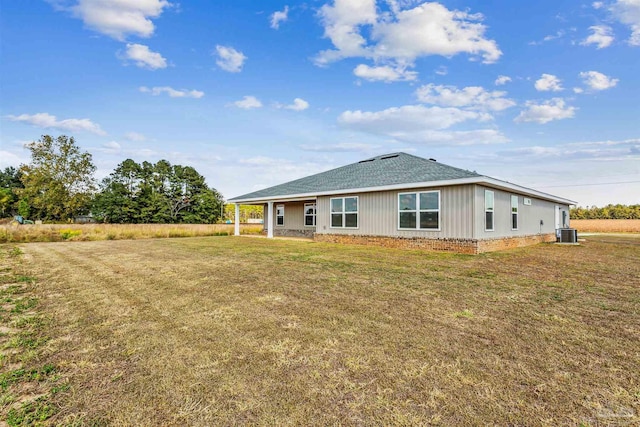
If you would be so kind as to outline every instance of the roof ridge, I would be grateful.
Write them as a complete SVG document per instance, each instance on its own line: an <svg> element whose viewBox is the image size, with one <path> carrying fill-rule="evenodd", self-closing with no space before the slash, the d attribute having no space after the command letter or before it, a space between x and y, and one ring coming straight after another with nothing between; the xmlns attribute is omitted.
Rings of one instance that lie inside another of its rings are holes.
<svg viewBox="0 0 640 427"><path fill-rule="evenodd" d="M365 159L361 160L355 163L359 163L367 161L376 160L386 157L390 156L399 155L404 154L402 155L407 155L407 153L401 152L395 152L391 153L381 154ZM352 165L350 164L348 165L344 165L347 166Z"/></svg>
<svg viewBox="0 0 640 427"><path fill-rule="evenodd" d="M401 152L401 154L404 154L421 160L425 160L432 161L440 165L455 169L464 172L470 173L474 173L479 175L486 176L475 171L469 171L471 170L461 168L444 163L438 162L437 160L433 159L428 159L418 156L406 153Z"/></svg>
<svg viewBox="0 0 640 427"><path fill-rule="evenodd" d="M295 194L377 187L388 185L407 184L418 182L432 182L481 176L477 173L458 168L404 152L398 151L379 155L325 171L303 177L236 197L231 199L277 196L284 196L288 194Z"/></svg>

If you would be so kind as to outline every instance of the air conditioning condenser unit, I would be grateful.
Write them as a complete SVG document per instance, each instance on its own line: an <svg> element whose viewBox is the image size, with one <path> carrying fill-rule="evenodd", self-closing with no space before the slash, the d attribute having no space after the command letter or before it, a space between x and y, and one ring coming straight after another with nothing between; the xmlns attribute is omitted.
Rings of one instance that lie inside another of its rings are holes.
<svg viewBox="0 0 640 427"><path fill-rule="evenodd" d="M576 229L568 228L563 228L561 229L560 230L558 243L577 243L578 241L577 231Z"/></svg>

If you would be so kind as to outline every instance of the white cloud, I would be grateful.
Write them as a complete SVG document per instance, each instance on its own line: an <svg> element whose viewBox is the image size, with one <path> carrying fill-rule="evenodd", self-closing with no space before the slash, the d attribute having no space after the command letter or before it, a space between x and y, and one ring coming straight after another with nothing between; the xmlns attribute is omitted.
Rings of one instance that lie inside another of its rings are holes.
<svg viewBox="0 0 640 427"><path fill-rule="evenodd" d="M309 108L309 103L303 99L299 98L295 98L292 104L282 104L277 102L273 104L273 108L274 107L278 109L287 109L295 111L301 111L305 110Z"/></svg>
<svg viewBox="0 0 640 427"><path fill-rule="evenodd" d="M216 47L216 54L218 58L215 63L222 69L229 72L238 72L242 71L243 64L248 59L243 53L231 47L218 45Z"/></svg>
<svg viewBox="0 0 640 427"><path fill-rule="evenodd" d="M216 188L230 197L244 194L250 191L256 191L271 186L338 167L344 163L344 158L341 163L335 163L327 156L320 156L313 154L293 160L282 157L278 158L261 155L245 158L238 157L238 153L234 151L225 155L225 160L217 163L215 167L211 167L209 162L197 167L197 171L202 171L208 179L212 175L212 182L216 182ZM252 176L251 180L238 180L236 176ZM208 168L211 172L206 174Z"/></svg>
<svg viewBox="0 0 640 427"><path fill-rule="evenodd" d="M336 49L320 52L315 61L319 64L326 64L333 61L348 57L368 56L365 46L368 41L359 33L359 27L363 25L371 25L376 23L377 19L375 0L335 0L333 6L326 4L321 7L319 13L324 29L324 36L331 40Z"/></svg>
<svg viewBox="0 0 640 427"><path fill-rule="evenodd" d="M373 38L380 42L374 46L374 53L376 57L391 57L412 60L420 56L433 55L442 55L448 57L461 53L481 56L484 63L492 63L498 60L502 53L495 42L484 38L485 26L479 23L483 18L481 14L472 14L468 12L448 10L445 6L438 3L424 3L412 9L402 11L396 14L395 20L380 20L373 29Z"/></svg>
<svg viewBox="0 0 640 427"><path fill-rule="evenodd" d="M111 37L117 40L124 41L127 35L133 35L141 37L150 37L154 32L155 28L151 19L159 17L165 8L169 8L173 5L165 0L117 0L113 1L103 0L74 0L72 6L62 6L60 1L48 0L60 9L69 11L76 17L82 20L88 28Z"/></svg>
<svg viewBox="0 0 640 427"><path fill-rule="evenodd" d="M414 106L397 107L377 112L367 113L346 111L339 116L338 121L342 126L370 134L393 138L394 140L416 144L453 145L496 144L508 142L508 138L499 131L494 129L479 129L463 131L457 131L445 129L453 125L467 120L480 119L479 114L454 108L449 108Z"/></svg>
<svg viewBox="0 0 640 427"><path fill-rule="evenodd" d="M118 142L114 141L110 141L102 145L98 150L106 154L120 154L122 150L121 146Z"/></svg>
<svg viewBox="0 0 640 427"><path fill-rule="evenodd" d="M574 93L579 94L583 93L584 91L585 90L579 87L574 87L573 90Z"/></svg>
<svg viewBox="0 0 640 427"><path fill-rule="evenodd" d="M298 159L294 161L286 158L277 158L258 155L253 157L236 159L226 159L217 169L225 171L220 178L223 180L231 181L227 184L238 187L236 178L229 180L229 177L238 176L251 176L254 183L252 188L247 189L247 185L246 181L235 194L242 194L248 191L255 191L264 188L324 171L339 166L335 164L327 164L325 159L320 159L315 155L311 161Z"/></svg>
<svg viewBox="0 0 640 427"><path fill-rule="evenodd" d="M301 150L316 152L366 152L380 148L380 145L375 145L363 143L336 143L338 144L318 145L300 145Z"/></svg>
<svg viewBox="0 0 640 427"><path fill-rule="evenodd" d="M512 100L504 97L507 92L499 91L487 91L483 88L478 86L467 87L460 89L454 86L445 86L441 85L427 84L417 89L416 93L417 97L421 102L448 107L463 107L476 110L499 111L515 106L517 104Z"/></svg>
<svg viewBox="0 0 640 427"><path fill-rule="evenodd" d="M482 168L484 173L497 178L513 181L577 201L583 206L599 205L604 206L610 203L637 204L637 183L621 183L613 185L605 185L614 182L631 180L638 176L638 162L640 158L640 138L622 141L606 141L558 143L511 148L504 146L505 150L494 150L483 153L474 153L466 158L468 163L478 168Z"/></svg>
<svg viewBox="0 0 640 427"><path fill-rule="evenodd" d="M534 41L527 43L530 45L536 46L537 45L542 45L543 43L562 38L565 34L565 30L560 30L555 33L556 34L551 34L547 35L540 41Z"/></svg>
<svg viewBox="0 0 640 427"><path fill-rule="evenodd" d="M542 74L541 78L535 82L535 86L536 90L541 91L562 91L563 89L561 85L561 82L559 78L553 75L549 74Z"/></svg>
<svg viewBox="0 0 640 427"><path fill-rule="evenodd" d="M309 103L303 99L299 98L295 98L292 104L286 105L282 105L276 104L277 109L278 108L282 108L297 111L301 111L305 110L309 108Z"/></svg>
<svg viewBox="0 0 640 427"><path fill-rule="evenodd" d="M137 132L126 132L124 136L126 140L137 142L145 141L146 139L145 135L142 134Z"/></svg>
<svg viewBox="0 0 640 427"><path fill-rule="evenodd" d="M543 40L545 42L554 40L563 37L565 33L563 30L559 30L561 31L557 31L555 34L551 34L544 37Z"/></svg>
<svg viewBox="0 0 640 427"><path fill-rule="evenodd" d="M150 88L143 86L139 88L140 92L149 93L155 96L165 93L172 98L201 98L204 96L204 92L196 90L177 90L167 86Z"/></svg>
<svg viewBox="0 0 640 427"><path fill-rule="evenodd" d="M402 2L390 1L391 10L387 12L378 12L375 0L334 0L332 4L326 4L321 7L319 14L325 32L324 36L330 39L335 48L322 51L315 57L316 65L325 65L344 58L357 57L373 59L378 67L387 62L394 68L412 66L416 58L432 55L438 55L449 57L462 53L466 53L487 63L492 63L498 60L502 53L497 46L496 42L484 37L486 26L481 23L483 16L466 11L450 10L438 3L424 3L411 8L402 9L403 6L412 7L415 2Z"/></svg>
<svg viewBox="0 0 640 427"><path fill-rule="evenodd" d="M478 112L468 111L457 108L428 107L420 105L407 105L373 112L353 111L345 111L338 117L338 123L344 127L363 132L386 137L390 137L396 140L412 143L451 144L505 143L508 139L498 131L493 129L482 129L466 131L455 131L445 130L454 125L472 120L479 121L485 120L488 115Z"/></svg>
<svg viewBox="0 0 640 427"><path fill-rule="evenodd" d="M470 120L476 120L480 118L479 113L453 108L427 107L420 105L408 105L400 107L394 107L375 112L355 111L345 111L338 118L339 123L350 128L361 130L381 132L387 129L391 131L412 131L428 129L443 129L448 128L455 124Z"/></svg>
<svg viewBox="0 0 640 427"><path fill-rule="evenodd" d="M531 101L527 101L525 104L527 108L520 113L519 116L514 119L515 122L534 122L544 124L554 120L560 120L574 117L577 108L565 105L565 101L561 98L551 98L553 99L538 103Z"/></svg>
<svg viewBox="0 0 640 427"><path fill-rule="evenodd" d="M275 29L279 29L279 26L281 22L286 22L288 18L288 15L289 7L285 5L285 7L283 11L277 11L273 13L270 17L270 24L271 28Z"/></svg>
<svg viewBox="0 0 640 427"><path fill-rule="evenodd" d="M578 75L583 79L583 82L592 90L597 91L609 89L615 87L619 81L619 79L615 79L596 71L588 71L586 72L582 72Z"/></svg>
<svg viewBox="0 0 640 427"><path fill-rule="evenodd" d="M149 159L150 158L154 158L157 160L164 158L173 157L177 153L162 153L162 152L147 148L142 148L138 149L128 149L123 151L128 155L134 157L140 157Z"/></svg>
<svg viewBox="0 0 640 427"><path fill-rule="evenodd" d="M617 0L611 7L610 9L616 19L617 19L622 23L629 26L631 30L631 34L628 40L628 43L633 46L640 46L640 0Z"/></svg>
<svg viewBox="0 0 640 427"><path fill-rule="evenodd" d="M27 123L40 128L50 128L62 131L79 132L88 132L100 135L106 135L106 132L97 124L88 119L71 119L57 120L56 116L45 113L39 113L31 115L27 114L18 115L20 116L9 115L8 120Z"/></svg>
<svg viewBox="0 0 640 427"><path fill-rule="evenodd" d="M418 73L413 71L409 71L404 68L387 66L375 66L371 67L365 64L359 64L353 71L354 75L369 81L382 81L386 82L403 81L412 81L416 79Z"/></svg>
<svg viewBox="0 0 640 427"><path fill-rule="evenodd" d="M604 25L595 25L588 28L593 32L579 44L586 46L591 45L596 45L596 48L599 49L605 48L611 45L614 40L612 28L608 26Z"/></svg>
<svg viewBox="0 0 640 427"><path fill-rule="evenodd" d="M274 166L278 163L278 159L270 157L264 156L258 156L239 160L239 163L246 165L257 166Z"/></svg>
<svg viewBox="0 0 640 427"><path fill-rule="evenodd" d="M242 100L236 101L232 104L239 108L244 109L250 109L259 108L263 106L262 102L260 100L253 96L244 96Z"/></svg>
<svg viewBox="0 0 640 427"><path fill-rule="evenodd" d="M165 68L167 67L167 61L160 53L151 51L148 46L137 44L128 44L126 46L126 50L125 54L121 56L122 59L135 61L136 66L153 70Z"/></svg>
<svg viewBox="0 0 640 427"><path fill-rule="evenodd" d="M497 79L495 80L494 84L498 86L503 85L504 85L507 83L512 81L512 79L508 76L503 75L499 75Z"/></svg>
<svg viewBox="0 0 640 427"><path fill-rule="evenodd" d="M557 159L559 160L598 159L619 160L637 157L639 153L640 138L617 141L608 140L604 141L594 141L567 143L554 146L533 146L517 148L502 151L497 153L501 159L532 161L532 159L545 160Z"/></svg>
<svg viewBox="0 0 640 427"><path fill-rule="evenodd" d="M0 168L5 168L11 166L16 167L22 163L26 163L27 160L22 158L15 154L4 150L0 150Z"/></svg>
<svg viewBox="0 0 640 427"><path fill-rule="evenodd" d="M595 9L601 9L604 5L604 3L600 1L597 1L592 3L592 7Z"/></svg>
<svg viewBox="0 0 640 427"><path fill-rule="evenodd" d="M438 131L430 130L417 133L413 135L396 136L397 139L413 143L452 145L459 145L463 146L474 145L499 144L509 142L509 139L499 131L494 129L478 129L467 131Z"/></svg>
<svg viewBox="0 0 640 427"><path fill-rule="evenodd" d="M444 76L448 74L448 68L445 66L440 66L433 72L438 75Z"/></svg>

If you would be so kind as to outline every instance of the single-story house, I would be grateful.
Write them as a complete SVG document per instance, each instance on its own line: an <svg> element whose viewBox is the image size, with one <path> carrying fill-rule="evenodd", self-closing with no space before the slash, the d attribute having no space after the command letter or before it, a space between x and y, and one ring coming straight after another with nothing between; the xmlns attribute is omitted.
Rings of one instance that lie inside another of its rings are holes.
<svg viewBox="0 0 640 427"><path fill-rule="evenodd" d="M264 205L264 227L267 237L280 236L296 236L312 238L316 241L380 245L466 253L478 253L545 242L555 241L558 230L569 226L569 207L577 202L444 164L432 159L426 159L401 152L378 156L338 168L232 198L228 201L236 204L236 218L240 204ZM236 221L235 235L239 234L239 225Z"/></svg>

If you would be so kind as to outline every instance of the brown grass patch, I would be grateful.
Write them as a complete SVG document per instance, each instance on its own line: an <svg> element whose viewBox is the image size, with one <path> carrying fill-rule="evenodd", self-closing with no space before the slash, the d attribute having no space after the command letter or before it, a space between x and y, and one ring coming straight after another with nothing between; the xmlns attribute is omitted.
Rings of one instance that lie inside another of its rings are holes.
<svg viewBox="0 0 640 427"><path fill-rule="evenodd" d="M548 425L635 425L640 423L640 246L637 239L589 238L580 246L541 245L499 253L469 256L307 242L228 237L188 239L23 244L29 274L38 277L37 297L52 320L48 345L49 357L71 384L70 392L59 394L54 402L60 408L52 422L63 424L164 425Z"/></svg>
<svg viewBox="0 0 640 427"><path fill-rule="evenodd" d="M6 224L0 226L0 243L58 242L63 241L85 241L142 239L154 238L211 236L232 235L234 231L234 224L39 224L14 225ZM259 234L262 230L262 225L241 224L241 234Z"/></svg>
<svg viewBox="0 0 640 427"><path fill-rule="evenodd" d="M571 227L576 229L580 232L592 232L609 233L613 232L632 233L640 233L640 219L594 219L590 220L586 219L572 219L570 222Z"/></svg>

